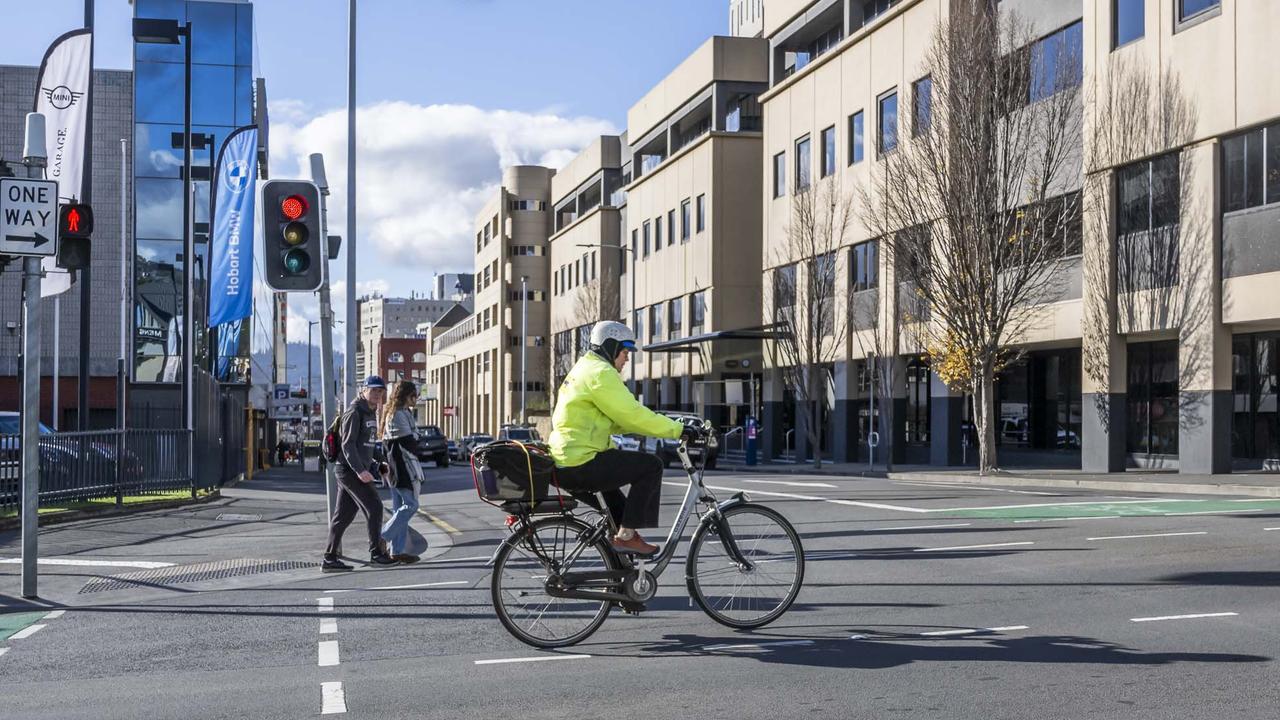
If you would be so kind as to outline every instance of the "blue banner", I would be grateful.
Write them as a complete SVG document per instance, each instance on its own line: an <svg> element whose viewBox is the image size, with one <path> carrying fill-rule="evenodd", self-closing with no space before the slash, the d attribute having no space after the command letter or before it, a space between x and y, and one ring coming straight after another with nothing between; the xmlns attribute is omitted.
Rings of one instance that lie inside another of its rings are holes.
<svg viewBox="0 0 1280 720"><path fill-rule="evenodd" d="M226 138L219 153L215 172L216 192L211 193L213 223L210 236L209 325L213 326L250 316L252 312L253 271L254 207L256 193L258 132L256 126L246 126L236 130Z"/></svg>

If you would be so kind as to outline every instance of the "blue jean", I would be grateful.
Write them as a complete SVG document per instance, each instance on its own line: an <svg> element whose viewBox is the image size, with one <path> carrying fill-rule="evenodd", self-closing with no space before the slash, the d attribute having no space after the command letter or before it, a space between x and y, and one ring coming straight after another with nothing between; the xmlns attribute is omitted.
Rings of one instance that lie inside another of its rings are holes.
<svg viewBox="0 0 1280 720"><path fill-rule="evenodd" d="M419 508L419 498L412 488L403 489L391 487L392 513L382 529L381 536L389 544L389 553L393 555L406 553L408 548L409 534L409 522Z"/></svg>

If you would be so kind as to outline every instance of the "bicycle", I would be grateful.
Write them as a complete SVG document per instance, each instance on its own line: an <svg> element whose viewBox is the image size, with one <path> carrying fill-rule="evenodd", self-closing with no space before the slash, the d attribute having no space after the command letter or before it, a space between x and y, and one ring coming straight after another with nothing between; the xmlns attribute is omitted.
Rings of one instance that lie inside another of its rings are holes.
<svg viewBox="0 0 1280 720"><path fill-rule="evenodd" d="M705 506L691 539L685 567L687 589L694 602L715 621L736 629L757 629L781 617L793 603L804 581L804 551L798 534L790 522L773 509L749 501L742 491L721 502L703 483L703 471L690 460L686 442L681 442L676 453L690 480L681 506L658 555L647 559L614 552L610 540L617 529L609 513L592 509L600 518L590 522L573 512L580 503L569 497L504 502L500 507L509 513L510 533L493 556L491 595L496 614L505 628L520 641L538 648L566 647L583 641L599 629L615 606L637 615L656 594L659 577L673 559L690 517Z"/></svg>

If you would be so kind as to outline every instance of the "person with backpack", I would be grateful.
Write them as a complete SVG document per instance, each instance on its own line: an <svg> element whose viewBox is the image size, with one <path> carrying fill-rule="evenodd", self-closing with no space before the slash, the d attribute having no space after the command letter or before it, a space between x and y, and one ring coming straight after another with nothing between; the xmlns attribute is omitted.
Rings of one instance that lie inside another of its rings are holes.
<svg viewBox="0 0 1280 720"><path fill-rule="evenodd" d="M338 490L322 566L322 572L352 571L352 566L340 561L339 550L343 534L359 511L365 515L369 539L370 563L375 566L387 566L399 564L387 553L381 534L383 506L374 485L377 476L390 472L383 460L377 436L377 410L386 400L386 382L376 374L365 379L358 395L340 417L340 434L335 461L335 473Z"/></svg>
<svg viewBox="0 0 1280 720"><path fill-rule="evenodd" d="M383 414L382 437L393 480L391 487L392 513L382 529L382 538L388 543L388 551L392 558L404 564L416 563L421 558L407 552L409 539L409 522L419 509L419 498L423 476L414 411L419 395L416 384L403 379L396 384L391 402Z"/></svg>

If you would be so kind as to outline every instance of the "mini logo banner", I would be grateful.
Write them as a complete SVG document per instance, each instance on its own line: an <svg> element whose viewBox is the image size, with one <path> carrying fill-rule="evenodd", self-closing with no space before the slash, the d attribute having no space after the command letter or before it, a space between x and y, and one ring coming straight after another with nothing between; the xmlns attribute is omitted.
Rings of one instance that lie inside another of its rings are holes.
<svg viewBox="0 0 1280 720"><path fill-rule="evenodd" d="M258 141L257 126L247 126L238 129L226 138L219 153L215 174L217 191L212 196L212 224L210 240L210 301L208 324L214 326L248 317L252 314L254 213Z"/></svg>

